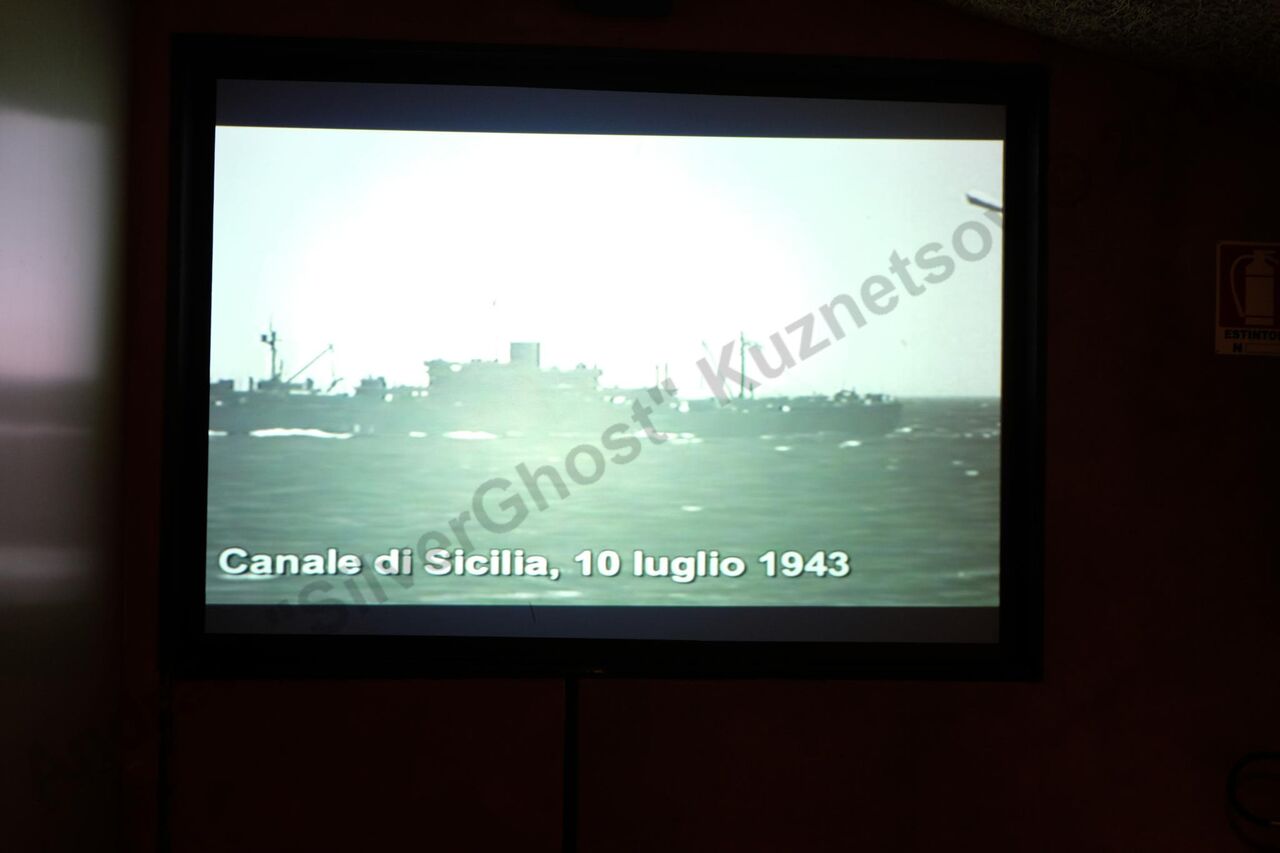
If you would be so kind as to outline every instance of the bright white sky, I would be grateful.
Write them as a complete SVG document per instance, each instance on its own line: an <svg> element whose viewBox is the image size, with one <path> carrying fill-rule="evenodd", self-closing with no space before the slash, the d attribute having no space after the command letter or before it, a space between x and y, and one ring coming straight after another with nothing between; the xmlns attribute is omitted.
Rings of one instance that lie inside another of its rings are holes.
<svg viewBox="0 0 1280 853"><path fill-rule="evenodd" d="M258 335L274 323L289 374L331 343L336 350L305 374L325 386L338 377L345 389L374 374L394 383L421 383L424 359L505 359L509 340L541 341L544 366L598 365L608 385L652 384L655 364L665 364L686 397L707 396L695 361L742 333L761 342L842 291L856 296L868 275L887 275L891 250L911 259L926 242L949 244L956 225L983 220L997 244L981 262L958 261L955 274L914 299L902 292L899 305L759 390L769 394L831 393L845 386L906 396L999 394L1001 233L963 198L968 190L1001 199L1003 142L989 141L626 136L218 127L216 141L211 377L245 381L268 373L268 354Z"/></svg>

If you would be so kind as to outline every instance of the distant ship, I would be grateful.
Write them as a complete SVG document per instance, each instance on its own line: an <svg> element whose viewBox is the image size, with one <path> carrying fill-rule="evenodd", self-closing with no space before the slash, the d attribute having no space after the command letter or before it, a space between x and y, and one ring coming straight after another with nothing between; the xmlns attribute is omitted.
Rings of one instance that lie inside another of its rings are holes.
<svg viewBox="0 0 1280 853"><path fill-rule="evenodd" d="M250 383L248 390L237 390L230 379L210 383L209 431L234 435L270 429L307 430L363 435L431 435L458 432L484 432L499 435L543 435L561 432L598 432L617 422L631 422L636 402L646 407L654 429L662 433L703 437L831 433L854 437L876 437L893 431L901 422L902 404L885 394L860 395L851 389L829 395L754 398L746 395L722 403L719 399L683 399L668 379L651 388L629 389L601 387L599 369L581 364L571 369L541 368L539 343L511 342L509 361L425 362L429 383L419 386L391 386L381 377L364 378L352 394L333 393L294 379L333 348L327 349L291 377L283 377L276 349L275 331L261 337L271 348L271 378Z"/></svg>

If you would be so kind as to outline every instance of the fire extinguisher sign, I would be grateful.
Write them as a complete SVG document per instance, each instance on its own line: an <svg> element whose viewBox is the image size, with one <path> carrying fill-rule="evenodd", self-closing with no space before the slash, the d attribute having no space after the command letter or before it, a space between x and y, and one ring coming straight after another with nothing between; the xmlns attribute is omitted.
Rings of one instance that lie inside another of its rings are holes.
<svg viewBox="0 0 1280 853"><path fill-rule="evenodd" d="M1280 243L1255 243L1230 241L1217 243L1217 262L1216 353L1232 355L1280 355L1280 316L1277 312L1277 292L1280 288Z"/></svg>

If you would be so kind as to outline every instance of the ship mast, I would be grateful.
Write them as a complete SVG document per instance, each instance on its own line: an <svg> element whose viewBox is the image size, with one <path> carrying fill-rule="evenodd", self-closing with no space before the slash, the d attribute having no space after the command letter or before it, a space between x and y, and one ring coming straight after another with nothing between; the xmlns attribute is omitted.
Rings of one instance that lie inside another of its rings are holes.
<svg viewBox="0 0 1280 853"><path fill-rule="evenodd" d="M742 378L740 385L739 395L739 399L746 399L749 390L752 399L754 399L754 391L756 384L747 374L746 359L748 346L757 346L756 342L748 340L745 336L745 332L740 332L740 374Z"/></svg>
<svg viewBox="0 0 1280 853"><path fill-rule="evenodd" d="M280 370L278 366L278 353L277 349L278 337L276 332L272 326L269 326L269 332L261 334L261 341L269 346L270 350L270 379L275 382L280 378Z"/></svg>

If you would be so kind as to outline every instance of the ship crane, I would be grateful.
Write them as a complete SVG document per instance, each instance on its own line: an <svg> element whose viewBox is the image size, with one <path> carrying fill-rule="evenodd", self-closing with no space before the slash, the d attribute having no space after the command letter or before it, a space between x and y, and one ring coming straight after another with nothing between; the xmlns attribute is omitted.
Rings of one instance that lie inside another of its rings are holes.
<svg viewBox="0 0 1280 853"><path fill-rule="evenodd" d="M321 359L325 355L333 352L334 346L331 344L315 356L285 381L285 385L290 384L299 376Z"/></svg>
<svg viewBox="0 0 1280 853"><path fill-rule="evenodd" d="M985 198L979 194L970 192L966 194L966 199L969 203L974 205L996 213L1003 214L1003 205Z"/></svg>
<svg viewBox="0 0 1280 853"><path fill-rule="evenodd" d="M754 400L754 391L758 384L755 380L750 378L746 372L746 356L748 347L760 346L755 342L747 339L744 332L740 332L739 338L740 354L740 373L743 379L739 389L739 399L745 399L749 391ZM714 362L715 358L705 340L700 343L703 350L707 357L708 364ZM704 378L703 385L710 390Z"/></svg>

